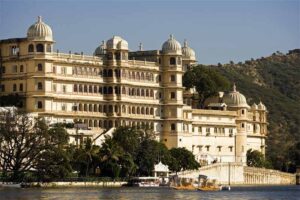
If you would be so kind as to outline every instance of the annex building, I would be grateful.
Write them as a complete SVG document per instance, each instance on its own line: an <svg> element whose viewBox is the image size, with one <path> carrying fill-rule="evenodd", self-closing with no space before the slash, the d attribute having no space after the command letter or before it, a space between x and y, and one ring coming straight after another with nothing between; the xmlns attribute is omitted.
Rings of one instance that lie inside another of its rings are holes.
<svg viewBox="0 0 300 200"><path fill-rule="evenodd" d="M196 54L185 41L183 47L172 35L162 44L162 48L157 50L143 50L141 45L139 51L129 51L127 41L118 36L114 36L96 48L94 55L89 55L55 52L53 50L54 41L52 29L39 17L37 21L28 28L27 36L23 38L13 38L0 40L0 96L14 95L19 99L18 106L29 112L45 118L49 124L58 123L74 123L78 125L73 128L69 127L70 142L77 143L88 137L92 138L96 143L100 143L100 135L120 126L147 126L152 128L156 135L158 140L166 144L167 148L178 147L184 147L193 152L199 162L209 163L215 160L219 162L246 162L246 151L251 148L265 153L265 139L267 131L266 107L261 103L249 106L245 96L237 91L235 85L230 93L220 93L219 97L211 98L206 103L206 109L197 109L196 103L193 97L196 93L191 90L185 90L182 84L182 77L186 69L196 64Z"/></svg>

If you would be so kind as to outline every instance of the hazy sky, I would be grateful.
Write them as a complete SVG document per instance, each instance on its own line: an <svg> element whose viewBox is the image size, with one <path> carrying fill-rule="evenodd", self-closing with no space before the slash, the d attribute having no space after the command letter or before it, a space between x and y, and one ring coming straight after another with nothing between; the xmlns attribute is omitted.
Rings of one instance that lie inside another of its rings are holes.
<svg viewBox="0 0 300 200"><path fill-rule="evenodd" d="M160 49L163 43L172 33L179 42L183 43L184 38L188 40L189 44L196 52L199 63L208 64L225 63L231 60L236 62L268 55L278 50L284 52L296 48L300 48L300 0L230 0L213 0L207 1L185 0L180 1L162 0L158 1L126 0L105 0L101 1L89 0L0 0L0 39L19 37L25 37L28 27L37 20L37 16L41 15L46 23L51 26L56 43L55 48L63 52L82 52L91 55L102 40L107 40L114 35L119 35L128 41L130 50L137 50L139 42L142 42L145 50Z"/></svg>

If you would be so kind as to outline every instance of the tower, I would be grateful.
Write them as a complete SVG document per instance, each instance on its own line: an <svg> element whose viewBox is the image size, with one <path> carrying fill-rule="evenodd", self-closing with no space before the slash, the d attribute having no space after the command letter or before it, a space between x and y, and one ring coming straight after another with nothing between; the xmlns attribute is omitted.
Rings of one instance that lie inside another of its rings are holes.
<svg viewBox="0 0 300 200"><path fill-rule="evenodd" d="M161 54L161 84L162 96L161 117L163 120L162 127L162 139L165 143L168 148L176 147L180 147L182 140L181 136L183 127L182 119L183 111L183 95L182 78L183 74L182 65L182 51L180 43L174 39L173 35L170 35L170 38L163 44Z"/></svg>

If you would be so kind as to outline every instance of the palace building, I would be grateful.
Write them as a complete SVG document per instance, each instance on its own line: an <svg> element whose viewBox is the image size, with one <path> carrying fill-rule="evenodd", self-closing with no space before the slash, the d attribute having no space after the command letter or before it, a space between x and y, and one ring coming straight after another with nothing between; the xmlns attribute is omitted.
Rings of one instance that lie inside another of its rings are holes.
<svg viewBox="0 0 300 200"><path fill-rule="evenodd" d="M193 96L198 95L192 90L186 90L182 84L182 77L186 69L196 64L196 56L194 50L189 47L185 40L183 47L172 35L164 42L160 50L143 50L141 44L138 51L129 51L127 41L118 36L114 36L96 48L93 56L83 55L83 53L63 53L52 50L55 43L51 28L39 17L37 22L28 28L27 36L23 38L13 38L0 40L0 96L16 96L19 100L17 106L40 117L44 117L49 124L58 123L75 123L75 127L68 129L72 143L77 143L88 137L92 138L95 143L100 144L103 139L102 135L109 134L115 127L124 126L148 126L154 131L158 140L166 144L167 148L178 147L184 147L193 152L199 162L209 163L215 160L219 162L246 162L246 153L248 149L255 149L265 154L265 141L267 130L266 107L261 103L249 106L245 96L237 91L236 86L228 93L220 92L220 96L208 99L206 103L206 109L198 109Z"/></svg>

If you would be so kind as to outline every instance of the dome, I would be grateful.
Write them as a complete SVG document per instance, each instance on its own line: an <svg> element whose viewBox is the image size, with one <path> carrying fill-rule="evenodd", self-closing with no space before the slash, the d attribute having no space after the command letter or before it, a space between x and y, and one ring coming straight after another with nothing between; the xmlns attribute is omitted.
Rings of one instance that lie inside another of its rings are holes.
<svg viewBox="0 0 300 200"><path fill-rule="evenodd" d="M250 107L254 110L257 110L258 108L257 104L253 103L254 104Z"/></svg>
<svg viewBox="0 0 300 200"><path fill-rule="evenodd" d="M248 104L247 105L246 97L242 94L237 91L236 92L236 87L234 83L233 90L233 91L228 93L224 95L223 100L223 102L227 104L229 108L230 107L243 107L250 108Z"/></svg>
<svg viewBox="0 0 300 200"><path fill-rule="evenodd" d="M27 32L27 38L30 40L42 40L53 41L52 32L51 27L46 24L43 22L41 16L39 16L38 19L38 21L34 24L30 26Z"/></svg>
<svg viewBox="0 0 300 200"><path fill-rule="evenodd" d="M182 53L181 46L179 42L178 41L174 39L173 35L170 35L170 38L162 45L162 49L163 53L179 54L180 56Z"/></svg>
<svg viewBox="0 0 300 200"><path fill-rule="evenodd" d="M98 47L95 49L94 54L96 56L100 56L106 53L106 46L104 41L102 41L102 44Z"/></svg>
<svg viewBox="0 0 300 200"><path fill-rule="evenodd" d="M260 101L260 103L258 105L258 109L261 110L265 110L266 108L264 104Z"/></svg>
<svg viewBox="0 0 300 200"><path fill-rule="evenodd" d="M183 59L192 60L196 60L195 51L191 48L189 47L186 40L184 42L184 46L182 47L182 51Z"/></svg>
<svg viewBox="0 0 300 200"><path fill-rule="evenodd" d="M107 49L117 49L128 50L128 42L119 36L113 36L112 38L107 41L106 45Z"/></svg>

